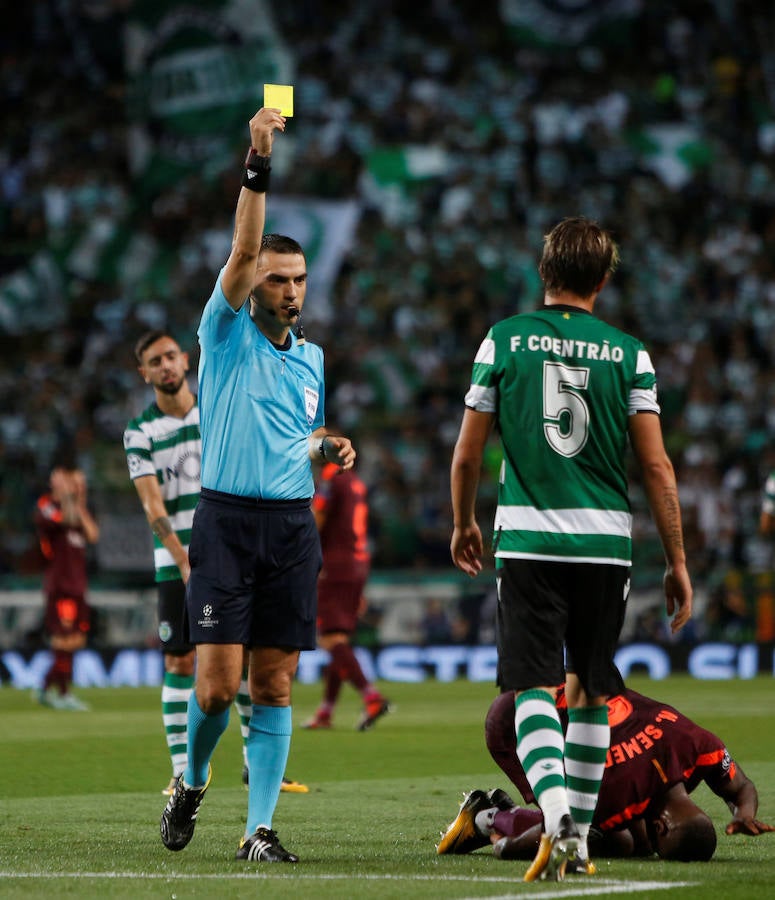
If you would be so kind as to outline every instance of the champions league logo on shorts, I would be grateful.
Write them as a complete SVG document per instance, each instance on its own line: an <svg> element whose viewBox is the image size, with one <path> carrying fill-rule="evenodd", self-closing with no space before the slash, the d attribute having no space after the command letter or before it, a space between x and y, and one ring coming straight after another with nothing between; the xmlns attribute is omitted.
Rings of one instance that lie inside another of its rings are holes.
<svg viewBox="0 0 775 900"><path fill-rule="evenodd" d="M211 618L213 610L212 606L209 604L205 604L202 609L202 618L199 619L197 623L200 627L207 628L211 628L215 626L219 623L219 620Z"/></svg>

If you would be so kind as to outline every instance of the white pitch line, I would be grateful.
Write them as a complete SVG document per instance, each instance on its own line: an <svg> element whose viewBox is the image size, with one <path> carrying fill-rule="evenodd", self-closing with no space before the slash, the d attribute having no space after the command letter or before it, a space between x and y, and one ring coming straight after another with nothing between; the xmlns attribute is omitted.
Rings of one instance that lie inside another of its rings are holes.
<svg viewBox="0 0 775 900"><path fill-rule="evenodd" d="M0 871L0 879L8 878L25 879L46 879L83 878L92 879L191 880L214 879L237 880L252 879L296 881L300 880L323 881L345 880L350 881L388 881L471 882L471 876L439 875L348 874L326 873L313 874L268 872L259 870L216 873L195 873L177 872L161 873L109 872L57 872L24 873L9 871ZM477 882L500 884L514 884L515 879L507 877L476 877Z"/></svg>
<svg viewBox="0 0 775 900"><path fill-rule="evenodd" d="M66 872L24 873L9 871L0 871L0 878L29 880L40 879L126 879L158 881L215 879L222 880L279 880L332 881L336 880L359 881L470 882L472 876L465 876L366 874L287 874L252 871L229 873L189 873L83 872ZM579 884L576 880L563 882L564 887L554 887L536 892L528 888L530 900L556 900L562 898L611 895L623 893L662 890L693 886L698 883L689 882L625 881L595 878L593 884ZM516 886L514 877L482 877L476 879L477 883L504 884ZM495 896L487 896L485 900L513 900L527 895L524 890L517 894L512 893ZM472 897L465 900L482 900L482 896Z"/></svg>
<svg viewBox="0 0 775 900"><path fill-rule="evenodd" d="M569 887L572 882L565 881L566 888L554 888L537 892L530 891L528 895L525 891L518 893L512 893L487 897L486 900L518 900L527 896L532 900L558 900L558 898L568 898L588 896L600 896L625 893L638 893L644 891L654 891L693 886L697 883L684 882L628 881L624 882L611 880L595 879L595 883L584 886L578 885L578 889ZM482 898L471 896L463 900L482 900Z"/></svg>

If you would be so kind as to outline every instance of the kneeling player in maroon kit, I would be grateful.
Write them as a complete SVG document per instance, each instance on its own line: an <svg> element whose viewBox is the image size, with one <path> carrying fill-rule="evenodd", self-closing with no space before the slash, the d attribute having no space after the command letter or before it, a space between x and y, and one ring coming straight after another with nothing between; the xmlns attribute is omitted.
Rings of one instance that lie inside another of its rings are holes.
<svg viewBox="0 0 775 900"><path fill-rule="evenodd" d="M312 506L321 539L323 566L318 579L318 645L330 654L330 662L325 674L324 697L314 716L303 727L310 729L326 729L331 727L333 712L343 682L349 682L362 695L364 706L357 728L362 731L371 728L377 720L390 710L390 704L375 687L368 682L350 644L363 606L363 594L370 568L370 555L367 539L368 511L366 486L353 470L343 471L335 464L329 462L321 471Z"/></svg>
<svg viewBox="0 0 775 900"><path fill-rule="evenodd" d="M717 843L712 821L688 796L702 781L729 806L733 816L725 830L727 834L758 835L775 829L757 819L758 795L755 786L730 755L722 740L666 704L627 689L608 700L611 743L590 834L590 852L603 857L658 855L665 860L704 861L712 857ZM487 792L473 791L467 795L454 822L448 828L437 847L439 853L466 853L491 843L496 856L505 859L531 859L535 854L542 828L541 810L518 807L501 789ZM498 696L489 709L485 728L487 745L494 760L518 789L526 803L536 802L517 757L512 692ZM557 693L557 707L563 727L567 727L567 708L562 687Z"/></svg>

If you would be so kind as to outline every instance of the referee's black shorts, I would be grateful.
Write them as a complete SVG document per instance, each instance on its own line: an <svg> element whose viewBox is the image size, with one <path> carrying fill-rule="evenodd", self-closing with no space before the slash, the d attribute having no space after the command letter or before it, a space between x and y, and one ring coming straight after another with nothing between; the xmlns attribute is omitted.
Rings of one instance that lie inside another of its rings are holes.
<svg viewBox="0 0 775 900"><path fill-rule="evenodd" d="M290 501L252 500L203 488L194 516L189 553L191 569L186 596L190 640L194 643L240 643L248 647L281 647L314 650L316 641L317 578L322 564L320 541L309 499Z"/></svg>
<svg viewBox="0 0 775 900"><path fill-rule="evenodd" d="M618 693L623 689L623 682L613 660L624 619L627 598L629 593L630 568L625 566L523 559L503 559L497 573L498 597L496 620L498 659L497 681L502 690L523 690L540 686L554 686L565 681L566 671L575 672L589 697Z"/></svg>

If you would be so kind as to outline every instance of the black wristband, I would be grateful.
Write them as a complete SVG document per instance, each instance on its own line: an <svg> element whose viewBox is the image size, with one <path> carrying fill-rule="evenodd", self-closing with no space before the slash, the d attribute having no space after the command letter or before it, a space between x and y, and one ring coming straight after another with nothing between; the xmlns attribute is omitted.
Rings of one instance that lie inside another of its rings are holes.
<svg viewBox="0 0 775 900"><path fill-rule="evenodd" d="M318 452L319 456L323 459L326 459L325 446L325 435L321 440L319 445Z"/></svg>
<svg viewBox="0 0 775 900"><path fill-rule="evenodd" d="M269 184L269 178L271 170L271 157L260 156L251 146L245 161L245 171L242 181L242 186L256 193L263 193L267 191Z"/></svg>

